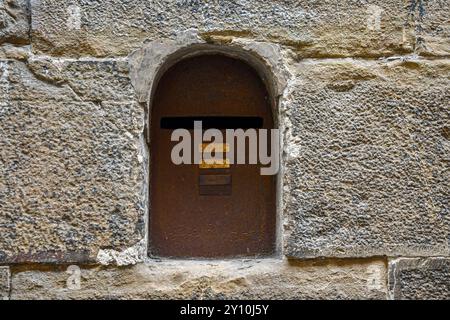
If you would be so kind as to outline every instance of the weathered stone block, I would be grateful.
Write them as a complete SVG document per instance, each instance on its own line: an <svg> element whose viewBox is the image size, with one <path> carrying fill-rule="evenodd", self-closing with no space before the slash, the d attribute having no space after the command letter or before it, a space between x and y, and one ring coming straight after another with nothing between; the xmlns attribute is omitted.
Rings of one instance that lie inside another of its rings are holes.
<svg viewBox="0 0 450 320"><path fill-rule="evenodd" d="M450 258L427 258L429 259L418 258L404 259L403 258L394 260L389 263L389 290L392 299L431 299L450 300Z"/></svg>
<svg viewBox="0 0 450 320"><path fill-rule="evenodd" d="M450 176L448 169L448 156L450 149L448 122L450 118L449 63L445 61L409 61L377 62L346 60L330 60L326 61L306 60L298 65L297 79L286 98L282 112L286 115L287 131L285 144L286 162L284 183L285 249L288 256L302 258L324 256L345 257L386 255L390 256L449 255L449 216L448 195Z"/></svg>
<svg viewBox="0 0 450 320"><path fill-rule="evenodd" d="M0 0L0 44L7 43L11 43L20 45L27 44L30 42L29 36L30 24L29 25L30 17L30 13L29 2L26 0Z"/></svg>
<svg viewBox="0 0 450 320"><path fill-rule="evenodd" d="M136 97L128 73L128 63L124 60L109 59L103 60L56 60L38 57L30 57L26 61L6 60L0 60L0 96L4 97L3 101L21 100L32 101L46 101L50 100L65 101L92 101L96 102L107 101L130 101Z"/></svg>
<svg viewBox="0 0 450 320"><path fill-rule="evenodd" d="M94 261L100 248L123 250L139 242L143 236L144 201L145 197L144 187L145 183L142 142L144 115L143 107L134 102L53 102L5 101L0 106L0 156L2 163L0 170L0 262L10 263L30 261L43 262Z"/></svg>
<svg viewBox="0 0 450 320"><path fill-rule="evenodd" d="M78 273L76 267L72 267L67 273L65 269L53 270L24 270L13 273L11 299L182 299L338 299L387 299L386 278L386 266L383 260L368 260L305 262L289 262L277 260L248 260L246 261L179 261L151 262L126 268L96 268L82 269Z"/></svg>
<svg viewBox="0 0 450 320"><path fill-rule="evenodd" d="M51 101L55 100L66 101L76 101L80 99L77 96L68 86L44 81L37 78L29 69L26 62L11 60L0 60L0 96L2 99L2 105L10 101L20 100L27 101Z"/></svg>
<svg viewBox="0 0 450 320"><path fill-rule="evenodd" d="M9 267L5 266L0 266L0 300L7 300L9 299L10 287L10 274Z"/></svg>
<svg viewBox="0 0 450 320"><path fill-rule="evenodd" d="M56 60L43 57L29 56L22 61L0 60L0 133L0 152L2 163L0 170L0 262L47 262L94 261L100 248L122 251L142 240L145 199L144 186L146 180L144 174L142 133L145 119L143 108L134 101L135 94L128 75L128 64L126 60L108 59L83 61L75 60Z"/></svg>
<svg viewBox="0 0 450 320"><path fill-rule="evenodd" d="M171 1L167 0L149 1L132 0L127 2L111 0L96 2L81 0L32 0L32 29L33 47L36 52L60 56L104 56L127 55L148 39L172 38L188 29L197 29L200 37L208 41L228 42L234 37L251 38L280 43L293 49L301 56L367 56L374 57L413 52L415 39L414 29L405 25L409 11L404 1L388 1L384 0L356 1L351 0L341 1L260 1L248 0L236 2L228 1Z"/></svg>
<svg viewBox="0 0 450 320"><path fill-rule="evenodd" d="M80 99L84 101L126 101L134 99L134 90L128 75L128 62L125 60L109 59L101 60L71 60L55 61L51 59L42 59L36 58L29 60L28 65L37 77L50 82L67 84Z"/></svg>

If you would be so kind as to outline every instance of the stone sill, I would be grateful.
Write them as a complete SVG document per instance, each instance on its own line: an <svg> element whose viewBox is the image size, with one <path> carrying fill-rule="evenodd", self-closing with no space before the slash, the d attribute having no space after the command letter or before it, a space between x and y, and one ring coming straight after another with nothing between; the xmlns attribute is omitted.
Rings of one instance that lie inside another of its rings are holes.
<svg viewBox="0 0 450 320"><path fill-rule="evenodd" d="M284 259L265 258L267 259L197 260L150 260L131 266L122 267L104 266L54 266L34 265L34 269L28 269L24 266L14 266L11 271L11 299L191 299L211 298L216 299L346 299L387 299L387 278L386 261L382 259L346 259L295 261Z"/></svg>

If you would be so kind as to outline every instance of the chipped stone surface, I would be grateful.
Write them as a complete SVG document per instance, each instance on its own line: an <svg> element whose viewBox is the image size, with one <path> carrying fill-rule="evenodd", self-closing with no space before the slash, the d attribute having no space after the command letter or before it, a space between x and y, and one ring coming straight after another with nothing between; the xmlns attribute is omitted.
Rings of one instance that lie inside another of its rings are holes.
<svg viewBox="0 0 450 320"><path fill-rule="evenodd" d="M31 49L29 45L20 46L16 46L11 44L4 44L0 46L0 60L14 59L15 60L24 61L29 57L31 53Z"/></svg>
<svg viewBox="0 0 450 320"><path fill-rule="evenodd" d="M132 101L135 97L135 92L132 86L129 76L128 62L120 59L92 60L61 60L29 55L24 62L10 59L0 61L0 96L4 97L4 101L20 100L37 101L57 100L62 101L92 101L96 102L107 101Z"/></svg>
<svg viewBox="0 0 450 320"><path fill-rule="evenodd" d="M28 0L0 0L0 45L4 43L11 43L19 45L29 44L30 40L29 35L30 23L29 25L30 17L30 10Z"/></svg>
<svg viewBox="0 0 450 320"><path fill-rule="evenodd" d="M9 299L10 287L10 271L8 266L0 266L0 300L7 300Z"/></svg>
<svg viewBox="0 0 450 320"><path fill-rule="evenodd" d="M326 299L386 299L386 267L383 260L367 260L304 262L290 262L278 260L218 261L171 261L142 263L133 267L121 268L81 268L80 290L74 290L67 287L67 279L74 273L67 273L65 268L46 270L14 270L12 277L12 286L11 299L169 299L205 299L209 298L232 299Z"/></svg>
<svg viewBox="0 0 450 320"><path fill-rule="evenodd" d="M432 1L410 0L406 8L409 13L407 17L405 25L414 29L416 36L415 51L425 56L450 56L450 22L448 18L449 2L448 0L436 0Z"/></svg>
<svg viewBox="0 0 450 320"><path fill-rule="evenodd" d="M134 49L140 47L145 40L155 40L163 38L172 38L188 29L197 29L201 37L212 42L227 42L231 37L252 38L281 44L291 47L302 57L319 56L382 56L412 52L415 42L414 27L404 26L409 13L404 1L391 1L381 0L359 1L346 0L337 2L333 0L319 1L258 1L246 0L237 2L225 1L172 1L168 0L148 1L133 0L124 2L112 0L97 2L82 0L32 0L32 35L35 52L61 56L100 56L127 55Z"/></svg>
<svg viewBox="0 0 450 320"><path fill-rule="evenodd" d="M97 262L103 265L111 265L124 266L133 265L143 261L148 257L146 257L147 251L147 241L144 239L135 245L122 251L118 251L113 249L100 249L97 255Z"/></svg>
<svg viewBox="0 0 450 320"><path fill-rule="evenodd" d="M440 258L430 258L426 259L422 258L406 259L402 258L394 260L389 263L389 290L392 299L429 299L450 300L450 258Z"/></svg>
<svg viewBox="0 0 450 320"><path fill-rule="evenodd" d="M3 105L13 101L32 101L35 103L45 101L75 101L79 100L75 92L66 85L61 85L54 83L47 83L37 78L28 67L26 61L8 60L0 60L0 95Z"/></svg>
<svg viewBox="0 0 450 320"><path fill-rule="evenodd" d="M448 157L450 149L448 130L450 112L449 78L450 65L447 61L399 60L387 62L359 61L349 59L323 61L307 60L298 64L296 79L283 106L289 126L285 143L287 152L284 184L285 252L288 256L299 258L325 256L345 257L386 255L391 256L449 255L449 218L448 195L450 176L448 168Z"/></svg>

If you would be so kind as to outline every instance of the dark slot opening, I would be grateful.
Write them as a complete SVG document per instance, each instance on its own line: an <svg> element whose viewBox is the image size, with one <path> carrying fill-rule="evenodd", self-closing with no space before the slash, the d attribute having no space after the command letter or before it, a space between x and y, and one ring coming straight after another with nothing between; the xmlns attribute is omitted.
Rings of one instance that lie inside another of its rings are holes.
<svg viewBox="0 0 450 320"><path fill-rule="evenodd" d="M259 117L249 116L191 116L189 117L162 117L160 123L160 127L163 129L176 129L180 128L189 129L194 129L194 121L202 121L202 129L208 129L212 128L219 129L235 129L262 128L263 124L263 118Z"/></svg>

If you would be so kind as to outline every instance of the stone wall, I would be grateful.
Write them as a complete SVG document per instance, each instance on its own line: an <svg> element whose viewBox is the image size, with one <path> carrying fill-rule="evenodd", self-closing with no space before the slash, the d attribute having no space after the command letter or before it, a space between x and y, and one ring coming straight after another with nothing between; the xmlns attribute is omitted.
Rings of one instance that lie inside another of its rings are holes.
<svg viewBox="0 0 450 320"><path fill-rule="evenodd" d="M450 93L450 32L448 0L245 1L37 0L0 0L0 298L12 299L67 298L286 298L395 299L450 298L450 215L449 211ZM258 260L206 261L158 261L147 257L148 181L147 119L154 82L168 63L201 50L223 52L247 60L261 70L277 101L277 120L283 132L283 154L279 193L280 249L276 258Z"/></svg>

